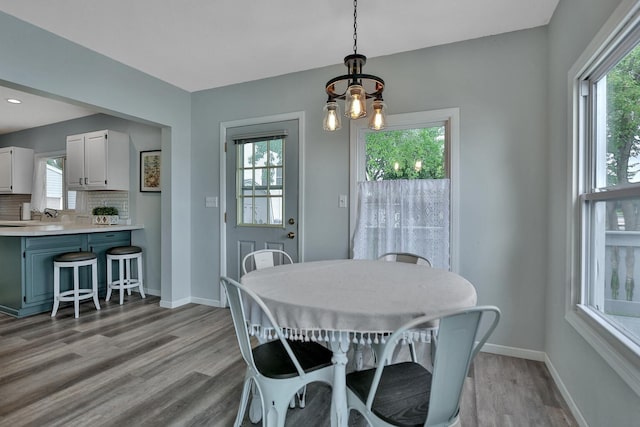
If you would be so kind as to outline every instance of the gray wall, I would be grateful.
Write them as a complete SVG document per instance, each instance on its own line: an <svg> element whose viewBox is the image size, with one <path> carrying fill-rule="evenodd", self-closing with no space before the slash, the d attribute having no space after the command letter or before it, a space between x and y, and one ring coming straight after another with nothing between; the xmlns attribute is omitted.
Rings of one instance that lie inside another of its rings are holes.
<svg viewBox="0 0 640 427"><path fill-rule="evenodd" d="M145 250L145 288L155 295L160 295L160 275L161 259L160 242L161 218L160 211L161 193L139 193L139 151L161 149L161 128L131 121L103 114L95 115L3 135L0 135L0 147L13 146L31 148L37 153L57 151L64 151L66 147L66 136L81 133L105 129L124 132L129 135L131 143L130 150L130 173L129 210L131 214L130 218L133 224L143 224L146 228L132 232L132 242Z"/></svg>
<svg viewBox="0 0 640 427"><path fill-rule="evenodd" d="M546 162L546 28L529 30L368 60L366 71L384 77L387 87L384 97L392 114L455 107L460 107L461 122L460 173L461 213L460 272L476 286L480 303L498 304L505 317L491 341L496 344L544 351L544 307L546 234L539 231L547 229L547 174L540 171ZM345 71L342 65L194 93L192 108L192 186L191 199L193 242L192 278L194 295L217 299L219 290L210 288L210 277L219 273L209 261L219 258L218 230L219 211L204 208L204 197L219 190L219 172L215 166L219 161L219 122L297 111L306 112L305 202L303 223L305 261L348 257L348 210L338 208L338 195L349 193L349 127L347 121L339 132L329 133L322 130L322 109L326 100L324 85L328 79Z"/></svg>
<svg viewBox="0 0 640 427"><path fill-rule="evenodd" d="M590 425L633 425L640 415L638 398L576 332L564 321L566 206L567 71L618 2L597 0L561 0L550 26L368 60L367 70L383 77L387 83L386 99L390 112L401 113L459 106L461 114L461 247L460 272L478 288L479 302L499 305L505 316L491 341L495 344L547 352L555 369ZM124 118L139 118L162 126L163 178L161 237L161 261L162 299L168 306L193 299L218 300L219 210L204 208L204 196L219 195L219 122L297 111L306 113L305 198L304 226L306 261L348 256L348 211L337 208L337 194L348 194L349 126L333 134L321 131L324 82L345 70L341 65L190 94L0 13L0 81L102 108L104 112Z"/></svg>
<svg viewBox="0 0 640 427"><path fill-rule="evenodd" d="M4 13L0 13L0 69L0 84L75 103L92 106L105 113L120 117L162 126L161 143L163 158L161 209L161 290L163 306L173 306L190 301L191 270L190 265L191 242L190 223L190 176L189 172L191 137L191 97L189 93L161 81L17 19Z"/></svg>
<svg viewBox="0 0 640 427"><path fill-rule="evenodd" d="M548 227L549 242L547 259L548 267L548 282L546 296L546 318L545 349L552 363L587 422L592 426L635 426L640 422L640 399L564 318L567 293L567 270L568 260L566 255L567 217L567 161L569 116L568 111L568 71L620 2L616 0L561 0L549 27L549 103L549 155L545 162L549 176L549 218L553 218Z"/></svg>

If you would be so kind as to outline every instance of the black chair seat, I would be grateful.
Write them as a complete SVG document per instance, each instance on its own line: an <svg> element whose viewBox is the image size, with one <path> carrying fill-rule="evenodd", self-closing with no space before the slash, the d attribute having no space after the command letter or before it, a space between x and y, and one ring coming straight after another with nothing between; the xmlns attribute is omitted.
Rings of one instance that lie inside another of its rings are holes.
<svg viewBox="0 0 640 427"><path fill-rule="evenodd" d="M92 252L80 251L76 252L71 252L60 254L54 257L54 262L72 262L85 261L97 258L96 254Z"/></svg>
<svg viewBox="0 0 640 427"><path fill-rule="evenodd" d="M115 247L108 249L106 253L109 255L127 255L134 254L142 252L141 248L137 246L118 246L120 247Z"/></svg>
<svg viewBox="0 0 640 427"><path fill-rule="evenodd" d="M411 362L403 362L397 364L386 366L383 371L378 389L371 408L372 412L380 418L393 425L407 427L423 427L426 421L430 396L431 382L432 375L429 371L419 364ZM375 368L351 373L346 376L346 386L364 402L366 402L375 374Z"/></svg>
<svg viewBox="0 0 640 427"><path fill-rule="evenodd" d="M269 378L282 379L290 378L298 376L296 369L279 339L259 345L253 349L253 355L256 367L261 374ZM332 353L330 350L316 342L307 342L287 340L291 348L302 368L306 372L311 372L332 365Z"/></svg>

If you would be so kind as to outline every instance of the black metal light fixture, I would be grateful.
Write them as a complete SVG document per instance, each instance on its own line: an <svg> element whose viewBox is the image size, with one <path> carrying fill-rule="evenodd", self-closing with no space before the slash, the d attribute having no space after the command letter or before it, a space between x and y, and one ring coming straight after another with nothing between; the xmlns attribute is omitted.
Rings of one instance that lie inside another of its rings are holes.
<svg viewBox="0 0 640 427"><path fill-rule="evenodd" d="M348 74L342 75L329 80L326 85L326 91L328 98L324 110L323 129L329 131L334 131L341 128L340 108L336 100L345 100L345 116L351 119L356 119L367 116L367 99L373 99L372 107L373 111L369 123L369 127L374 130L379 130L385 128L386 108L382 96L385 84L383 80L376 76L362 73L362 69L366 62L366 56L357 53L357 0L354 0L354 32L353 36L354 42L353 53L344 58L344 63L348 70Z"/></svg>

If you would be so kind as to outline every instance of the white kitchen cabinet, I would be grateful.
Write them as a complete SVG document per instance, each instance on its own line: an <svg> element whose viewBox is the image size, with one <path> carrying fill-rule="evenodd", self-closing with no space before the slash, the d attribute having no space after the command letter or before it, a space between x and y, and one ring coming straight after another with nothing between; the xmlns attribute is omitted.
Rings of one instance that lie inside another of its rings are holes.
<svg viewBox="0 0 640 427"><path fill-rule="evenodd" d="M32 183L34 160L34 152L30 149L18 147L6 147L0 149L0 194L31 194L32 190Z"/></svg>
<svg viewBox="0 0 640 427"><path fill-rule="evenodd" d="M129 191L129 136L123 133L109 130L103 130L82 134L67 136L66 171L68 190L122 190Z"/></svg>

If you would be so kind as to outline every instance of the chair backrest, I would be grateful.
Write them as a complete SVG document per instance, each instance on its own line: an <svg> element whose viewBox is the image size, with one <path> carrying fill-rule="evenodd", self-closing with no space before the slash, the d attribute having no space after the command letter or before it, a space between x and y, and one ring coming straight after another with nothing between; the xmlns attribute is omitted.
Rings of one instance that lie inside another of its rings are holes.
<svg viewBox="0 0 640 427"><path fill-rule="evenodd" d="M266 268L288 263L293 263L291 256L282 250L274 249L262 249L249 253L244 257L242 262L243 274L245 274L250 271Z"/></svg>
<svg viewBox="0 0 640 427"><path fill-rule="evenodd" d="M500 317L500 310L493 306L481 306L459 310L444 312L437 316L423 316L405 324L390 336L384 349L381 360L388 360L398 342L402 340L406 331L424 326L432 325L434 320L440 319L435 357L433 365L428 414L425 426L434 426L445 425L458 414L461 395L464 383L472 360L487 340L497 325ZM371 389L366 402L367 408L371 409L377 388L385 365L380 363L376 370ZM483 331L479 332L481 322L484 317L491 317L489 326L483 326Z"/></svg>
<svg viewBox="0 0 640 427"><path fill-rule="evenodd" d="M270 324L265 326L270 326L284 347L297 371L299 376L304 377L305 373L287 341L278 326L272 314L259 296L249 289L230 278L222 276L220 280L221 284L225 289L227 294L235 330L242 356L248 365L257 371L253 355L249 332L248 331L249 322L246 313L245 304L251 304L257 307L261 310L263 315L262 320L266 319Z"/></svg>
<svg viewBox="0 0 640 427"><path fill-rule="evenodd" d="M409 263L429 266L430 267L432 266L431 262L426 258L412 253L400 252L389 252L391 253L386 253L377 258L380 260L385 261L400 262Z"/></svg>

